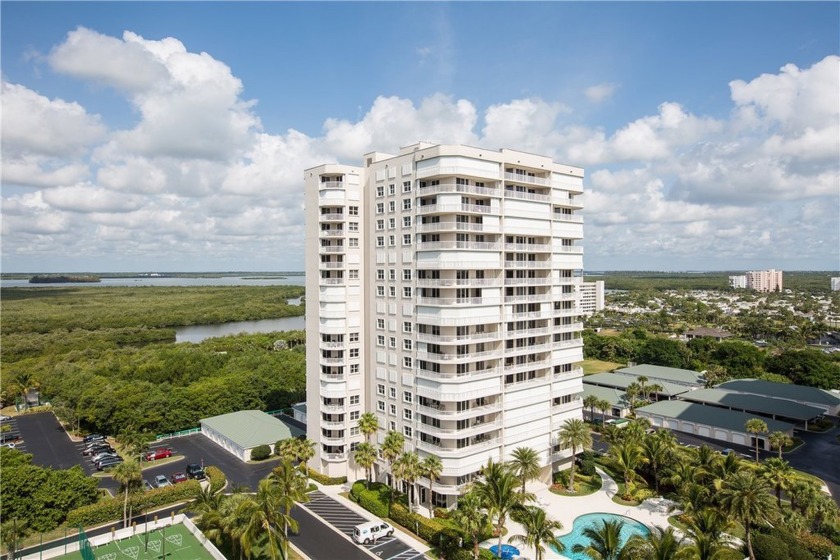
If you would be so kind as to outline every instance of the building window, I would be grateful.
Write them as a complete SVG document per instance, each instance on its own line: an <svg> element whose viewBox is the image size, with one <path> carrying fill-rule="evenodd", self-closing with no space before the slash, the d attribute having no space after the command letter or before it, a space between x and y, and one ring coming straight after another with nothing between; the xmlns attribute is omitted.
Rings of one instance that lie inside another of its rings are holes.
<svg viewBox="0 0 840 560"><path fill-rule="evenodd" d="M350 451L352 452L356 450L361 442L351 442L350 447Z"/></svg>
<svg viewBox="0 0 840 560"><path fill-rule="evenodd" d="M359 364L351 364L350 367L350 374L358 374L359 372Z"/></svg>
<svg viewBox="0 0 840 560"><path fill-rule="evenodd" d="M390 286L389 289L389 296L392 297L396 297L396 287L394 286Z"/></svg>
<svg viewBox="0 0 840 560"><path fill-rule="evenodd" d="M385 273L384 269L377 269L377 280L382 281L384 281L385 277Z"/></svg>
<svg viewBox="0 0 840 560"><path fill-rule="evenodd" d="M403 322L403 332L406 333L411 333L412 331L412 323L410 322Z"/></svg>
<svg viewBox="0 0 840 560"><path fill-rule="evenodd" d="M359 230L359 223L357 222L349 222L348 226L348 230L354 232L360 231Z"/></svg>
<svg viewBox="0 0 840 560"><path fill-rule="evenodd" d="M384 203L377 203L376 208L376 213L379 214L383 214L384 212Z"/></svg>
<svg viewBox="0 0 840 560"><path fill-rule="evenodd" d="M411 392L405 391L403 394L403 398L404 402L409 403L413 402L413 396Z"/></svg>
<svg viewBox="0 0 840 560"><path fill-rule="evenodd" d="M395 281L396 279L396 270L394 269L389 269L389 280L391 281Z"/></svg>
<svg viewBox="0 0 840 560"><path fill-rule="evenodd" d="M395 212L396 208L396 204L395 201L390 201L389 204L389 212Z"/></svg>
<svg viewBox="0 0 840 560"><path fill-rule="evenodd" d="M403 344L403 349L407 351L411 351L413 343L411 339L404 339Z"/></svg>
<svg viewBox="0 0 840 560"><path fill-rule="evenodd" d="M389 238L389 246L393 247L396 245L395 241L395 237L394 235L390 235Z"/></svg>
<svg viewBox="0 0 840 560"><path fill-rule="evenodd" d="M397 408L395 404L391 404L389 407L389 411L391 415L396 415L397 413Z"/></svg>
<svg viewBox="0 0 840 560"><path fill-rule="evenodd" d="M403 237L403 245L411 245L412 239L410 234L404 234Z"/></svg>
<svg viewBox="0 0 840 560"><path fill-rule="evenodd" d="M404 413L403 416L405 420L412 420L412 411L409 409L404 409L403 412Z"/></svg>
<svg viewBox="0 0 840 560"><path fill-rule="evenodd" d="M385 329L385 321L383 318L379 318L378 320L377 318L377 329Z"/></svg>
<svg viewBox="0 0 840 560"><path fill-rule="evenodd" d="M383 384L377 384L377 394L381 395L385 395L385 385Z"/></svg>
<svg viewBox="0 0 840 560"><path fill-rule="evenodd" d="M404 434L407 438L411 438L412 436L412 428L408 426L404 426L403 430Z"/></svg>
<svg viewBox="0 0 840 560"><path fill-rule="evenodd" d="M404 357L403 366L406 368L410 369L412 368L412 364L413 362L411 357Z"/></svg>
<svg viewBox="0 0 840 560"><path fill-rule="evenodd" d="M355 421L359 420L360 416L360 411L356 410L350 412L349 418L351 421Z"/></svg>
<svg viewBox="0 0 840 560"><path fill-rule="evenodd" d="M359 340L359 333L357 332L350 332L348 338L349 338L349 342L358 342Z"/></svg>
<svg viewBox="0 0 840 560"><path fill-rule="evenodd" d="M360 401L360 399L359 395L351 395L349 399L349 404L352 405L358 405Z"/></svg>
<svg viewBox="0 0 840 560"><path fill-rule="evenodd" d="M404 287L403 290L403 297L407 298L411 298L412 296L412 288L410 287Z"/></svg>
<svg viewBox="0 0 840 560"><path fill-rule="evenodd" d="M350 269L348 273L348 278L351 279L358 279L359 277L359 273L358 269Z"/></svg>
<svg viewBox="0 0 840 560"><path fill-rule="evenodd" d="M357 348L351 348L349 351L349 357L352 358L358 358L359 356L359 349Z"/></svg>
<svg viewBox="0 0 840 560"><path fill-rule="evenodd" d="M404 269L403 272L403 280L406 281L411 281L412 279L412 270L410 269Z"/></svg>
<svg viewBox="0 0 840 560"><path fill-rule="evenodd" d="M377 409L382 412L383 412L386 410L384 401L377 401Z"/></svg>
<svg viewBox="0 0 840 560"><path fill-rule="evenodd" d="M411 223L412 221L411 216L404 216L403 219L403 227L408 228L406 227L411 227Z"/></svg>
<svg viewBox="0 0 840 560"><path fill-rule="evenodd" d="M376 221L376 230L379 231L384 230L384 221L383 219L379 219L377 220Z"/></svg>
<svg viewBox="0 0 840 560"><path fill-rule="evenodd" d="M376 287L377 291L377 296L380 297L384 297L384 286L380 286L382 285Z"/></svg>
<svg viewBox="0 0 840 560"><path fill-rule="evenodd" d="M352 426L350 429L350 436L355 436L359 435L360 431L359 427L357 426Z"/></svg>
<svg viewBox="0 0 840 560"><path fill-rule="evenodd" d="M384 242L384 236L378 236L377 239L377 247L384 247L385 243Z"/></svg>
<svg viewBox="0 0 840 560"><path fill-rule="evenodd" d="M389 337L389 344L391 348L396 348L396 338L394 337Z"/></svg>
<svg viewBox="0 0 840 560"><path fill-rule="evenodd" d="M384 335L377 335L377 345L380 346L385 346L385 339Z"/></svg>
<svg viewBox="0 0 840 560"><path fill-rule="evenodd" d="M384 186L377 186L376 191L376 195L377 197L381 197L384 196Z"/></svg>
<svg viewBox="0 0 840 560"><path fill-rule="evenodd" d="M396 429L396 424L394 421L390 421L389 424L389 430L391 431L395 431Z"/></svg>
<svg viewBox="0 0 840 560"><path fill-rule="evenodd" d="M396 398L396 388L394 387L390 387L389 389L389 393L391 398Z"/></svg>
<svg viewBox="0 0 840 560"><path fill-rule="evenodd" d="M403 210L410 210L411 208L411 199L403 199Z"/></svg>
<svg viewBox="0 0 840 560"><path fill-rule="evenodd" d="M403 182L403 191L404 193L411 192L411 181L407 181Z"/></svg>
<svg viewBox="0 0 840 560"><path fill-rule="evenodd" d="M349 206L348 209L348 214L354 216L358 216L359 214L359 207L357 206Z"/></svg>
<svg viewBox="0 0 840 560"><path fill-rule="evenodd" d="M389 229L395 229L396 225L396 223L395 218L389 218Z"/></svg>
<svg viewBox="0 0 840 560"><path fill-rule="evenodd" d="M354 237L349 239L349 247L358 247L359 245L359 239Z"/></svg>
<svg viewBox="0 0 840 560"><path fill-rule="evenodd" d="M389 195L394 195L395 193L395 186L394 184L390 184L389 187Z"/></svg>

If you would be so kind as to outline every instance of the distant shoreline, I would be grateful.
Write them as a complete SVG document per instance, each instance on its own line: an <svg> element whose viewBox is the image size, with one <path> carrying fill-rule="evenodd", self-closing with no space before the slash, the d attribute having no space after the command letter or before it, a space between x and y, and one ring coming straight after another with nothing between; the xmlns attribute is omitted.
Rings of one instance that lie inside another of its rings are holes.
<svg viewBox="0 0 840 560"><path fill-rule="evenodd" d="M77 276L73 275L37 275L29 278L29 283L38 284L50 284L73 283L97 283L102 281L98 276L81 275Z"/></svg>
<svg viewBox="0 0 840 560"><path fill-rule="evenodd" d="M305 271L263 271L247 272L243 271L213 272L175 272L153 273L135 272L119 273L109 272L97 273L91 272L21 273L0 273L0 280L29 280L35 278L50 278L47 282L37 281L33 283L51 283L99 281L106 278L126 279L183 278L223 278L236 277L248 280L259 280L284 279L288 277L305 276ZM75 280L54 280L57 278L72 278ZM85 280L85 278L94 278L97 280Z"/></svg>

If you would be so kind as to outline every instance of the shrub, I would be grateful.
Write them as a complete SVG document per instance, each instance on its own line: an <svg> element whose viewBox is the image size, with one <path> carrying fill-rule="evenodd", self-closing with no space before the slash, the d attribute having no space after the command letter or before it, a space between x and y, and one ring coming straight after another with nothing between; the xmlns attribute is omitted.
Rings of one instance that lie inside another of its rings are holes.
<svg viewBox="0 0 840 560"><path fill-rule="evenodd" d="M834 543L831 540L824 536L808 532L804 532L797 535L798 542L813 556L817 558L826 558L835 551Z"/></svg>
<svg viewBox="0 0 840 560"><path fill-rule="evenodd" d="M594 454L590 451L586 451L580 455L579 460L580 468L579 470L580 474L587 476L591 476L595 474L595 459Z"/></svg>
<svg viewBox="0 0 840 560"><path fill-rule="evenodd" d="M225 474L218 468L214 466L207 466L205 469L205 473L210 482L210 490L215 493L223 488L227 482Z"/></svg>
<svg viewBox="0 0 840 560"><path fill-rule="evenodd" d="M251 454L251 460L256 461L261 461L266 459L271 456L271 449L269 445L265 444L264 445L260 445L252 449Z"/></svg>
<svg viewBox="0 0 840 560"><path fill-rule="evenodd" d="M317 482L324 485L338 485L343 484L347 482L347 476L335 477L329 477L312 469L307 466L306 469L308 476Z"/></svg>
<svg viewBox="0 0 840 560"><path fill-rule="evenodd" d="M434 518L448 519L450 515L450 511L445 508L438 507L434 508Z"/></svg>
<svg viewBox="0 0 840 560"><path fill-rule="evenodd" d="M372 484L370 489L366 489L363 481L357 481L351 488L351 494L362 507L379 517L388 517L388 505L390 489L384 483L376 483Z"/></svg>
<svg viewBox="0 0 840 560"><path fill-rule="evenodd" d="M753 549L757 560L790 560L790 554L789 547L780 539L771 535L767 534L756 533L752 538Z"/></svg>
<svg viewBox="0 0 840 560"><path fill-rule="evenodd" d="M565 470L554 473L552 479L554 484L558 484L564 487L564 488L568 488L570 478L570 474L568 470Z"/></svg>
<svg viewBox="0 0 840 560"><path fill-rule="evenodd" d="M167 487L155 489L130 497L129 502L132 513L136 514L170 504L188 500L195 496L200 486L199 481L192 480ZM72 510L67 517L67 525L72 526L81 525L87 527L121 519L123 514L123 498L118 496Z"/></svg>

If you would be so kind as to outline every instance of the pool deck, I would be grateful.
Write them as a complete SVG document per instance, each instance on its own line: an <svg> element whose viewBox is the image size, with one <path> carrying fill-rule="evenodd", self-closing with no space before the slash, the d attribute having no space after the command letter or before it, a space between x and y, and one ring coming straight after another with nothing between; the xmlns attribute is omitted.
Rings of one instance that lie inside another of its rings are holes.
<svg viewBox="0 0 840 560"><path fill-rule="evenodd" d="M536 496L536 505L543 508L550 518L561 522L564 528L562 534L570 533L575 518L588 513L611 513L632 518L650 527L656 526L668 528L669 507L674 503L661 497L650 498L637 506L622 505L612 501L618 490L618 484L601 469L596 466L596 470L602 479L602 488L593 494L582 496L563 496L555 494L543 483L529 483L526 488ZM511 536L525 533L520 525L508 519L506 526L508 532L501 540L506 544ZM520 551L522 560L535 558L535 550L520 544L514 544ZM545 560L555 559L556 560L568 558L548 548L544 555ZM484 549L498 543L498 539L491 539L480 544Z"/></svg>

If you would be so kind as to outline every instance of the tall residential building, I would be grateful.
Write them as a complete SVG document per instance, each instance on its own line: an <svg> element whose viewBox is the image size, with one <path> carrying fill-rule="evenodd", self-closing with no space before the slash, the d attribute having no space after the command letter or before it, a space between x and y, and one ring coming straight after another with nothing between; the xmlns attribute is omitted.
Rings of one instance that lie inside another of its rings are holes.
<svg viewBox="0 0 840 560"><path fill-rule="evenodd" d="M583 282L580 285L580 307L582 315L586 316L590 316L599 311L603 310L605 305L605 285L604 281Z"/></svg>
<svg viewBox="0 0 840 560"><path fill-rule="evenodd" d="M772 269L762 271L750 271L738 276L729 276L729 283L730 287L738 289L750 289L761 292L783 291L783 272Z"/></svg>
<svg viewBox="0 0 840 560"><path fill-rule="evenodd" d="M830 282L830 286L832 291L840 291L840 277L831 277Z"/></svg>
<svg viewBox="0 0 840 560"><path fill-rule="evenodd" d="M404 148L396 155L371 153L364 156L362 167L328 164L306 170L307 394L307 437L319 443L310 465L327 475L360 478L365 475L353 459L353 450L365 439L356 426L362 412L374 412L381 428L374 438L379 445L391 429L405 435L405 449L439 457L444 465L441 477L434 484L433 504L448 507L488 460L507 461L516 447L531 447L539 453L543 480L570 462L571 452L557 445L557 434L566 419L581 418L582 370L575 365L582 360L580 290L583 266L582 169L553 162L550 158L506 149L496 151L464 146L421 143ZM420 480L421 499L425 501L428 483Z"/></svg>

